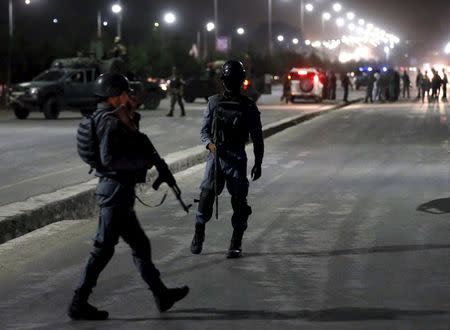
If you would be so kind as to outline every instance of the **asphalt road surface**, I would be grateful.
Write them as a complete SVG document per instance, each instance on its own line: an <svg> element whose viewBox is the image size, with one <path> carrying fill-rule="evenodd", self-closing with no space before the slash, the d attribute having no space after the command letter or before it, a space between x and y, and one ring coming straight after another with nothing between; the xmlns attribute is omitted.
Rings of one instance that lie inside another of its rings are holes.
<svg viewBox="0 0 450 330"><path fill-rule="evenodd" d="M0 329L378 329L448 329L450 322L450 223L449 156L448 152L449 108L442 105L387 104L364 107L355 106L319 117L268 139L262 179L251 185L249 200L254 212L244 239L244 259L227 261L225 254L231 234L229 195L221 196L221 220L208 224L204 254L192 256L189 249L193 228L193 214L184 215L173 197L159 209L138 208L138 214L152 242L154 259L169 286L189 284L192 293L171 311L162 315L157 312L151 297L133 266L128 247L120 242L113 260L103 274L92 300L94 304L109 311L112 320L104 322L71 322L64 314L90 246L97 221L80 220L57 223L0 246ZM177 176L187 201L197 197L203 166L197 166ZM151 194L146 199L157 200L158 196Z"/></svg>
<svg viewBox="0 0 450 330"><path fill-rule="evenodd" d="M0 113L0 206L18 201L22 201L32 196L52 192L61 188L87 181L91 178L88 174L89 169L80 159L76 150L76 130L81 117L80 113L64 111L58 121L50 121L43 119L42 113L32 113L30 119L23 121L15 119L13 113ZM200 141L199 134L201 123L202 114L206 106L206 102L187 105L187 118L178 118L179 111L174 118L165 118L169 105L166 98L157 111L142 111L143 119L141 126L142 130L150 136L162 155L164 155L199 145ZM271 123L287 117L307 111L314 111L326 105L309 104L291 105L281 105L279 98L281 91L275 87L273 95L263 96L260 103L263 124Z"/></svg>

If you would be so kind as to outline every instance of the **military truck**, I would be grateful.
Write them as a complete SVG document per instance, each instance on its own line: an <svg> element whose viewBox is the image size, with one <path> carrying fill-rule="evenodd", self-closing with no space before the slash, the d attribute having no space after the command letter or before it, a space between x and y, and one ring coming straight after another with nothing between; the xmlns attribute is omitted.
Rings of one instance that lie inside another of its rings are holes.
<svg viewBox="0 0 450 330"><path fill-rule="evenodd" d="M13 86L9 93L9 103L17 118L22 120L28 118L31 111L39 111L43 113L46 119L57 119L63 108L79 109L83 115L93 112L96 106L96 98L93 92L94 82L101 73L110 72L124 73L124 65L120 59L116 58L105 61L98 61L93 58L76 57L78 58L56 59L49 69L39 75L30 82L23 83ZM164 95L159 85L131 80L131 84L136 93L139 103L150 109L156 109Z"/></svg>
<svg viewBox="0 0 450 330"><path fill-rule="evenodd" d="M226 61L216 61L208 64L208 68L204 74L200 76L187 79L184 87L183 96L184 100L188 103L195 102L196 99L204 99L206 100L211 96L222 92L223 87L220 78L220 74L221 68ZM247 74L248 76L242 87L242 94L257 102L262 94L271 94L271 77L267 80L264 75L260 77L251 74Z"/></svg>

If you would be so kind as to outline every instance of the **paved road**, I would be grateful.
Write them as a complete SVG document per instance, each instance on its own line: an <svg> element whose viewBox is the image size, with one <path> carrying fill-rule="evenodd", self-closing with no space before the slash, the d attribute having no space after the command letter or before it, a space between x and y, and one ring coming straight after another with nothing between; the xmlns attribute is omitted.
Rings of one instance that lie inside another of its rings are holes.
<svg viewBox="0 0 450 330"><path fill-rule="evenodd" d="M129 249L121 243L111 264L104 273L93 298L95 304L110 311L112 320L104 323L73 323L64 317L65 308L89 248L96 225L95 221L72 221L58 223L0 246L0 328L7 329L367 329L448 329L450 305L450 224L449 157L448 152L449 106L393 105L355 106L320 117L268 139L263 179L251 186L249 199L254 211L244 243L245 258L232 261L224 258L231 233L229 198L221 197L221 222L214 221L207 227L207 239L203 256L193 256L189 254L193 216L185 216L173 199L160 209L137 208L145 229L152 239L154 258L168 285L190 284L192 290L188 298L167 314L159 315L132 264ZM177 176L186 200L197 196L203 168L199 166Z"/></svg>
<svg viewBox="0 0 450 330"><path fill-rule="evenodd" d="M76 151L75 135L77 126L81 118L78 112L64 112L58 121L45 121L40 113L33 113L30 119L25 121L17 121L11 113L3 113L0 117L0 183L0 206L14 202L24 200L28 197L51 192L61 188L89 180L88 169L81 161ZM199 129L201 122L201 116L207 103L199 103L188 105L186 118L166 118L165 115L168 111L168 101L164 100L159 111L144 111L142 127L144 132L150 135L155 144L163 155L199 145ZM273 95L265 96L261 99L262 120L264 124L272 122L306 111L315 111L327 105L304 104L300 105L280 105L279 98L281 91L276 88Z"/></svg>

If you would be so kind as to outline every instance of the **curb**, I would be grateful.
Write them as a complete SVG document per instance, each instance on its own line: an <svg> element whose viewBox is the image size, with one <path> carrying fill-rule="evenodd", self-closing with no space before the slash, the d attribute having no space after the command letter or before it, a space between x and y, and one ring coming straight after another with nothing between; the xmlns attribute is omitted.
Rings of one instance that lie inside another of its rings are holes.
<svg viewBox="0 0 450 330"><path fill-rule="evenodd" d="M64 188L52 193L40 195L32 197L25 201L10 204L0 207L0 244L55 222L66 220L84 219L94 217L97 210L95 198L95 189L98 179L94 179L87 182ZM197 146L184 151L173 153L164 157L170 168L174 174L185 170L206 161L208 153L203 146ZM263 127L263 136L267 138L296 125L332 111L340 109L352 104L360 102L361 98L346 104L340 104L324 110L290 117L267 125ZM148 175L149 182L157 176L156 170L152 169Z"/></svg>

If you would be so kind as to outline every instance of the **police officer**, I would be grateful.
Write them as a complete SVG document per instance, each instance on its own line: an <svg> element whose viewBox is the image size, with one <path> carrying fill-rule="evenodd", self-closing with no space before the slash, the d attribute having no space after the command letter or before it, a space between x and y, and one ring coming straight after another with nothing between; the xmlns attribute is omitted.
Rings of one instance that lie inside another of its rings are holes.
<svg viewBox="0 0 450 330"><path fill-rule="evenodd" d="M166 115L169 117L173 117L174 109L176 102L180 106L181 112L181 117L184 117L186 115L183 100L183 90L185 82L180 76L176 67L173 67L172 72L172 76L168 79L170 80L169 89L169 93L171 97L170 112Z"/></svg>
<svg viewBox="0 0 450 330"><path fill-rule="evenodd" d="M347 73L342 73L341 76L341 83L344 90L343 102L348 103L349 89L351 87L353 88L352 84L349 77Z"/></svg>
<svg viewBox="0 0 450 330"><path fill-rule="evenodd" d="M88 299L97 282L98 277L113 256L115 247L121 237L131 248L135 265L154 296L158 309L162 312L172 307L174 303L184 298L188 293L188 287L169 289L162 282L159 271L152 262L150 242L141 226L134 211L135 195L135 186L139 179L152 165L152 160L144 151L137 147L137 142L139 118L138 114L132 111L137 107L129 95L130 87L127 77L117 74L103 74L96 80L94 88L95 95L99 98L99 103L96 111L93 115L95 131L98 138L99 164L96 168L96 176L100 178L96 190L96 196L100 209L99 224L92 251L83 272L68 312L69 317L75 320L103 320L108 318L108 312L99 310L88 303Z"/></svg>
<svg viewBox="0 0 450 330"><path fill-rule="evenodd" d="M195 233L191 246L191 253L200 255L205 237L205 226L212 216L216 194L220 194L223 190L225 185L231 196L231 203L234 212L232 218L233 234L227 256L229 258L239 258L242 254L241 246L243 235L247 227L247 221L252 212L247 200L249 185L247 178L247 156L245 150L245 146L250 136L253 142L255 159L255 163L250 174L254 182L261 177L261 169L264 152L264 145L259 110L253 101L241 94L241 88L245 78L245 69L241 62L232 60L225 63L222 68L221 76L225 92L221 95L217 95L210 98L204 117L201 133L201 141L210 152L207 162L204 178L200 188L201 189L199 205L196 215ZM218 168L217 177L214 169Z"/></svg>
<svg viewBox="0 0 450 330"><path fill-rule="evenodd" d="M445 102L447 102L447 92L448 78L445 67L443 70L442 68L442 85L443 95L442 100Z"/></svg>
<svg viewBox="0 0 450 330"><path fill-rule="evenodd" d="M410 98L410 91L411 81L406 69L405 69L402 76L403 88L403 98Z"/></svg>

